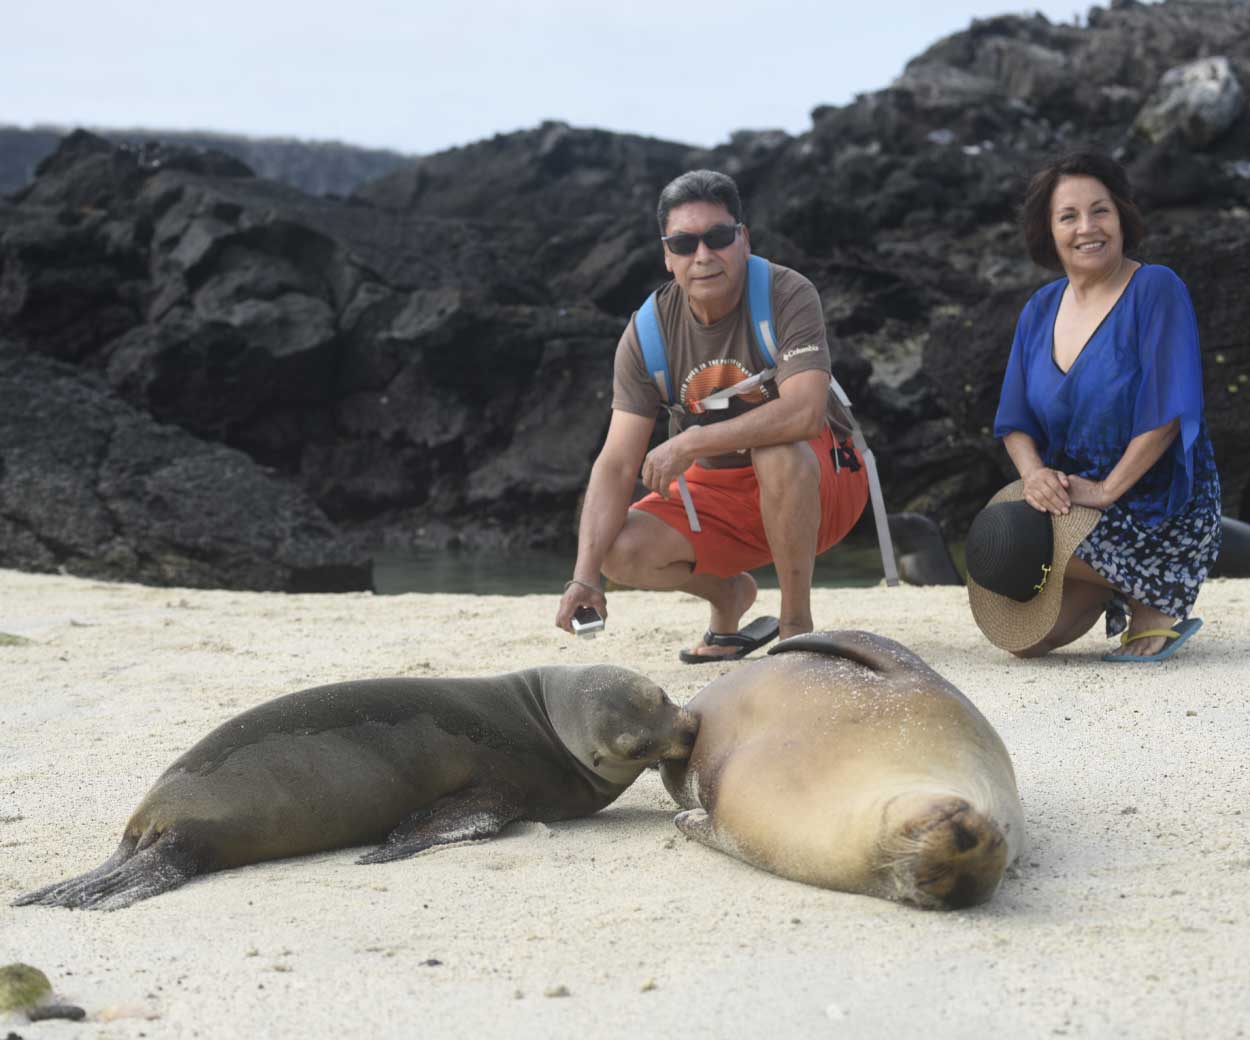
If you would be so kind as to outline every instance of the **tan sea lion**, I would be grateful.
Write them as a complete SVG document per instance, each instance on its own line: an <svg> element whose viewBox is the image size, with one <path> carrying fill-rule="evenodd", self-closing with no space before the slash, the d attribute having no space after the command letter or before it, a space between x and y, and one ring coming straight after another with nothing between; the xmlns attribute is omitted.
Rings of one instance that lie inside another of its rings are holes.
<svg viewBox="0 0 1250 1040"><path fill-rule="evenodd" d="M592 814L615 800L651 762L688 755L697 723L646 677L616 666L544 667L487 678L366 680L317 687L268 701L224 723L175 761L158 779L129 820L116 853L95 871L21 896L13 903L115 910L179 886L196 875L266 860L381 842L358 862L378 863L410 856L439 845L485 839L515 820L551 822Z"/></svg>
<svg viewBox="0 0 1250 1040"><path fill-rule="evenodd" d="M965 696L899 643L866 632L839 631L795 636L776 645L766 658L724 675L700 691L686 706L699 718L699 733L689 760L660 766L666 787L685 810L675 821L683 833L757 867L808 884L907 902L928 908L959 908L989 900L1023 844L1023 814L1008 753L991 725Z"/></svg>

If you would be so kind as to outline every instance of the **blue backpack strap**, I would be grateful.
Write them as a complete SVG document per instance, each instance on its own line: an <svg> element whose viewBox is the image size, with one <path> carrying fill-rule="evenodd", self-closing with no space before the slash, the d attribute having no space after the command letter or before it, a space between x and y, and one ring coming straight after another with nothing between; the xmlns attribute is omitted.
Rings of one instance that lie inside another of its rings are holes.
<svg viewBox="0 0 1250 1040"><path fill-rule="evenodd" d="M755 339L767 368L775 367L776 342L773 330L771 307L771 268L768 260L752 254L748 259L748 302Z"/></svg>
<svg viewBox="0 0 1250 1040"><path fill-rule="evenodd" d="M673 402L671 377L656 308L656 292L652 292L639 310L635 319L635 330L638 337L645 366L656 384L664 407L669 411L670 417L682 410ZM679 474L676 480L691 531L701 533L700 523L684 474Z"/></svg>
<svg viewBox="0 0 1250 1040"><path fill-rule="evenodd" d="M635 328L639 341L645 367L657 385L660 392L662 402L666 408L672 404L671 377L667 360L663 336L660 328L656 307L656 292L652 292L637 313L635 320Z"/></svg>

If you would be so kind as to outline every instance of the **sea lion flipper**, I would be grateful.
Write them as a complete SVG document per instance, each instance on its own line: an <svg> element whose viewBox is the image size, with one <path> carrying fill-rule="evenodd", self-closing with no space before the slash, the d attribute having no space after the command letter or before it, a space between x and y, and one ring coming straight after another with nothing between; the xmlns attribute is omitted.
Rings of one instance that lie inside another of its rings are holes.
<svg viewBox="0 0 1250 1040"><path fill-rule="evenodd" d="M472 788L439 799L430 806L413 813L391 832L378 848L360 857L357 862L363 864L383 863L409 857L438 846L485 840L497 834L502 828L522 816L518 801L499 792L485 788Z"/></svg>
<svg viewBox="0 0 1250 1040"><path fill-rule="evenodd" d="M768 652L769 656L795 651L805 651L843 658L862 665L876 673L888 676L896 673L922 671L930 674L933 670L916 654L896 641L873 633L859 630L838 630L834 631L812 632L790 637L774 645Z"/></svg>
<svg viewBox="0 0 1250 1040"><path fill-rule="evenodd" d="M714 849L721 849L721 845L716 838L710 814L705 809L697 808L678 813L674 818L674 822L678 829L686 836Z"/></svg>
<svg viewBox="0 0 1250 1040"><path fill-rule="evenodd" d="M173 832L166 832L156 842L136 853L134 839L125 839L111 858L93 871L24 895L13 902L15 906L36 904L84 909L115 910L174 889L201 872L200 865Z"/></svg>

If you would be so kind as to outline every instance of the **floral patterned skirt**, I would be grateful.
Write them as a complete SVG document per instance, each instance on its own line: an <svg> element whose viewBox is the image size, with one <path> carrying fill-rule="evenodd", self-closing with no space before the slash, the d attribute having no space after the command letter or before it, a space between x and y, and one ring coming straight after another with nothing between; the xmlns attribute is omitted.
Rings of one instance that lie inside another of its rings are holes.
<svg viewBox="0 0 1250 1040"><path fill-rule="evenodd" d="M1188 617L1201 586L1218 555L1221 543L1220 491L1218 477L1196 485L1195 492L1183 510L1154 527L1135 520L1131 513L1113 504L1074 553L1119 590L1106 609L1106 632L1109 638L1126 630L1130 608L1128 598L1147 605L1179 621Z"/></svg>

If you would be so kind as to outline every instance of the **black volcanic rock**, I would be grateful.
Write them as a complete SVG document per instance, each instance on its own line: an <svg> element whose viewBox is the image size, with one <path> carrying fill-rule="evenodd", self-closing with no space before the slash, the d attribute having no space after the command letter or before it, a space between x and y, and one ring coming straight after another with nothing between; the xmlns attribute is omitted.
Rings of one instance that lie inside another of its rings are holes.
<svg viewBox="0 0 1250 1040"><path fill-rule="evenodd" d="M370 588L369 561L345 546L342 535L298 488L262 469L240 451L201 442L177 427L163 426L117 400L99 379L67 365L19 351L0 341L0 445L0 564L39 571L63 568L78 575L129 579L164 585L298 591L338 591Z"/></svg>
<svg viewBox="0 0 1250 1040"><path fill-rule="evenodd" d="M1208 413L1230 514L1250 519L1245 335L1250 219L1250 118L1244 109L1217 133L1141 133L1143 106L1168 102L1163 75L1200 57L1250 85L1250 4L1169 2L1092 9L1086 27L1015 16L979 21L919 55L892 86L843 107L816 108L810 133L742 132L713 150L551 123L418 160L343 199L319 198L257 176L231 155L155 145L119 148L91 134L72 134L19 194L0 202L0 335L9 339L6 372L54 373L60 387L76 368L96 405L59 411L56 444L81 423L84 459L106 450L94 418L105 406L164 433L102 438L135 457L136 473L118 456L77 468L47 464L75 509L28 515L0 497L0 562L172 581L155 561L174 556L199 582L243 582L231 530L170 535L144 526L143 516L167 510L174 480L186 482L198 513L211 516L214 496L292 495L237 519L250 544L287 545L298 528L338 567L375 548L574 547L577 502L610 417L612 351L629 315L665 276L653 215L657 192L675 174L698 165L726 170L739 180L754 251L805 272L820 290L838 378L850 395L878 459L890 510L928 515L955 537L1011 471L990 427L1016 318L1027 295L1052 276L1030 263L1014 221L1027 177L1056 151L1091 143L1120 156L1137 182L1149 230L1140 258L1170 264L1190 286L1202 330ZM276 554L248 580L287 588L312 565ZM11 376L5 393L31 394L41 375ZM0 444L0 474L12 473L19 441ZM175 438L179 451L216 476L169 460ZM125 518L124 552L103 524ZM110 510L93 505L107 486Z"/></svg>
<svg viewBox="0 0 1250 1040"><path fill-rule="evenodd" d="M653 217L659 189L684 169L690 146L601 130L577 128L553 120L534 130L499 135L481 142L418 159L405 168L362 187L355 197L383 208L440 217L455 217L508 222L566 220L606 213L638 213Z"/></svg>
<svg viewBox="0 0 1250 1040"><path fill-rule="evenodd" d="M156 144L177 147L188 152L212 152L234 158L260 176L280 181L313 195L347 196L362 185L383 176L412 162L413 157L385 149L372 149L332 142L304 141L287 138L268 138L203 132L102 129L94 133L116 145L143 147ZM38 163L56 151L67 130L43 126L29 129L0 125L0 193L17 191L33 180Z"/></svg>

